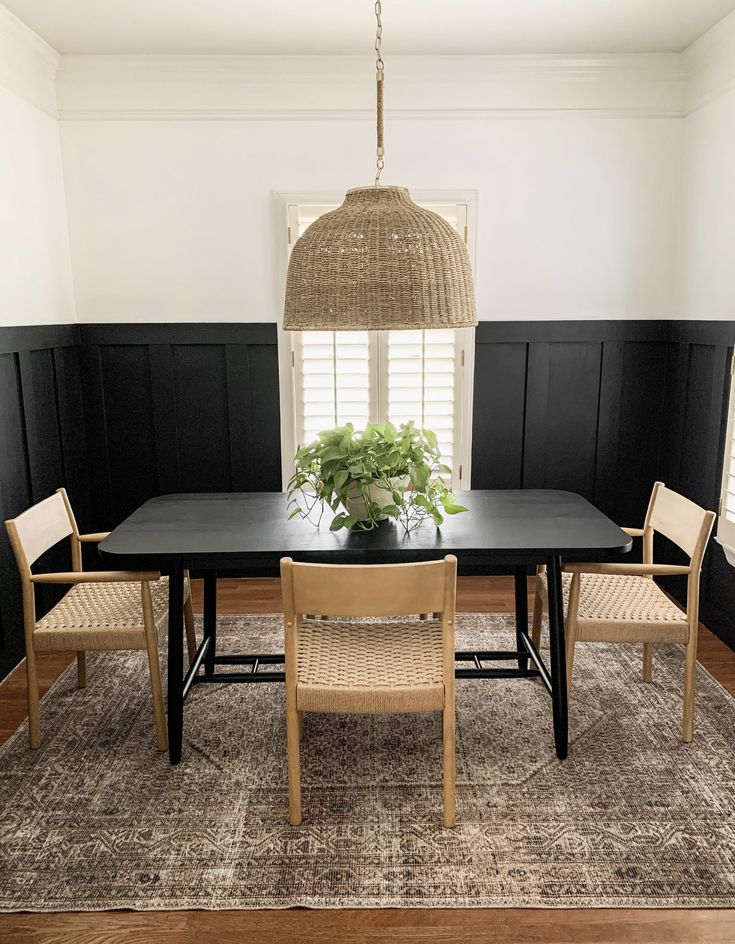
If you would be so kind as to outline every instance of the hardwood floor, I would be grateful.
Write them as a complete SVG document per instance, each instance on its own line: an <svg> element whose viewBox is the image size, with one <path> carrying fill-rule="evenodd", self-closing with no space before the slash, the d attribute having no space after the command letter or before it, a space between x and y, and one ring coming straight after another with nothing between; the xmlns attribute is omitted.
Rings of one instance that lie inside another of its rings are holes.
<svg viewBox="0 0 735 944"><path fill-rule="evenodd" d="M735 917L732 910L599 909L591 910L485 909L323 910L294 909L285 911L175 912L140 913L130 912L0 915L0 943L7 944L198 944L208 938L215 944L281 944L294 940L302 944L347 944L389 942L452 944L469 941L514 944L728 944L735 942ZM220 581L218 603L220 613L277 612L280 608L280 588L277 579ZM457 608L464 611L507 612L513 609L513 585L509 578L460 577ZM0 744L13 732L25 717L25 676L22 664L0 686ZM702 627L698 659L735 696L735 653ZM56 654L40 658L41 688L44 693L72 659L71 654ZM201 586L194 582L195 609L201 609Z"/></svg>

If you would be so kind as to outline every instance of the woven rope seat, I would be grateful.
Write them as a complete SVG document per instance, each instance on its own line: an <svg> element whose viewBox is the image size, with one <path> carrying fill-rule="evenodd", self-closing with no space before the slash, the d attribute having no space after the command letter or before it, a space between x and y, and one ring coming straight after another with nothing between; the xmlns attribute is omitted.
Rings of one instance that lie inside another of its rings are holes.
<svg viewBox="0 0 735 944"><path fill-rule="evenodd" d="M63 648L119 649L123 644L145 649L144 625L140 582L121 582L117 583L88 583L74 586L50 612L37 623L34 633L35 648L39 651L53 651ZM150 584L156 630L160 637L167 629L168 579L164 577Z"/></svg>
<svg viewBox="0 0 735 944"><path fill-rule="evenodd" d="M355 622L324 620L307 620L300 623L298 640L297 703L298 710L340 712L436 711L443 709L444 691L442 676L442 624L437 620L413 621Z"/></svg>
<svg viewBox="0 0 735 944"><path fill-rule="evenodd" d="M661 633L661 641L671 641L672 627L681 629L681 642L686 642L688 637L688 627L686 615L666 596L653 580L641 576L600 574L581 574L578 623L584 639L604 641L610 632L614 633L613 639L621 640L621 632L625 624L635 624L634 634L638 642L642 629L649 633L651 642L656 642L657 630ZM563 594L565 612L568 605L572 574L562 574ZM545 595L547 592L547 577L543 574L539 576Z"/></svg>

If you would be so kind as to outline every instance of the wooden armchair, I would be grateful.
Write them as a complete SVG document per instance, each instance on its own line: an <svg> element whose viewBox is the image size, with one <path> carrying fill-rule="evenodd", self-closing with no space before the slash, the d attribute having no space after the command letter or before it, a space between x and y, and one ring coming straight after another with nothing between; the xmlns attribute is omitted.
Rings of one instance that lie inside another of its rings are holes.
<svg viewBox="0 0 735 944"><path fill-rule="evenodd" d="M643 539L643 563L565 564L563 578L563 589L566 612L566 654L568 687L571 692L575 644L582 641L643 643L643 679L649 683L652 678L652 647L656 644L684 644L686 653L682 736L685 743L692 740L693 728L696 660L699 619L699 584L703 558L716 516L656 481L642 529L625 528L626 534ZM688 565L662 565L653 563L653 541L655 532L660 532L685 552L690 561ZM687 609L684 613L653 581L655 575L687 575ZM532 637L535 646L539 644L543 611L548 602L546 575L542 570L537 578Z"/></svg>
<svg viewBox="0 0 735 944"><path fill-rule="evenodd" d="M455 826L455 633L456 557L449 555L441 561L388 565L329 565L294 563L289 557L281 560L281 571L285 636L289 819L293 826L301 823L300 767L300 737L304 712L350 713L441 712L443 720L443 818L445 827ZM338 617L376 617L393 617L389 622L341 622ZM306 613L333 613L337 619L303 619ZM431 613L435 619L406 621L402 616Z"/></svg>
<svg viewBox="0 0 735 944"><path fill-rule="evenodd" d="M165 627L167 620L167 580L156 572L82 571L82 543L101 541L106 533L80 535L65 489L61 490L5 523L21 577L23 602L30 741L31 748L40 747L40 705L36 658L38 653L66 650L77 651L78 688L86 686L86 650L147 650L149 665L157 745L162 751L168 747L157 645L159 631ZM66 537L71 539L72 571L33 575L31 566L47 551ZM37 621L34 587L38 584L70 584L73 588L41 619ZM189 583L187 579L183 601L189 658L193 658L196 647Z"/></svg>

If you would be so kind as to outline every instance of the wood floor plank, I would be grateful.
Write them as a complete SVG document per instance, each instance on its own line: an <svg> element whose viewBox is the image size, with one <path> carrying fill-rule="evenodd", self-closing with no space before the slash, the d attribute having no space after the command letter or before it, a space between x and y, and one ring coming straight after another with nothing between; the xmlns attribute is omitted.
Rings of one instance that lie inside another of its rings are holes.
<svg viewBox="0 0 735 944"><path fill-rule="evenodd" d="M293 941L302 944L425 944L465 944L470 941L492 944L618 944L733 944L731 912L706 910L591 909L580 912L572 910L510 909L321 910L292 909L283 911L157 912L146 913L122 912L0 916L0 940L5 944L199 944L210 941L214 944L282 944Z"/></svg>
<svg viewBox="0 0 735 944"><path fill-rule="evenodd" d="M462 944L472 940L484 944L676 944L735 944L735 917L733 910L619 909L568 910L564 909L404 909L324 910L291 909L279 911L173 912L124 912L0 915L0 944L230 944L282 944L293 941L302 944ZM278 579L219 581L218 604L220 613L273 612L280 611L280 588ZM458 610L473 612L511 612L515 603L511 578L465 577L458 580ZM22 664L0 684L0 744L13 732L25 717L25 673ZM735 653L703 627L700 637L699 660L735 696ZM41 688L44 693L73 658L72 654L56 654L40 659ZM201 610L201 584L193 581L194 608ZM529 580L529 596L534 584Z"/></svg>

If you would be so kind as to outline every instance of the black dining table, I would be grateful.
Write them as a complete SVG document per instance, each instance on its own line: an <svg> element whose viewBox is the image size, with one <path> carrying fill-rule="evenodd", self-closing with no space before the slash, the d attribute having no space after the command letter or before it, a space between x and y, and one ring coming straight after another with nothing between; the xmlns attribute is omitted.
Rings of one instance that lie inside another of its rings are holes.
<svg viewBox="0 0 735 944"><path fill-rule="evenodd" d="M329 531L332 513L327 509L318 527L301 517L288 519L287 496L280 492L170 494L148 500L111 532L99 545L100 555L125 569L154 569L169 576L168 680L167 684L169 757L172 764L181 762L184 702L194 683L283 683L283 653L217 654L216 615L216 575L258 576L287 555L298 561L349 564L394 563L437 559L451 553L473 573L510 572L515 576L516 648L511 650L457 651L457 678L539 678L551 696L555 749L560 760L568 753L568 716L561 562L588 562L612 559L631 550L632 539L611 520L581 496L567 491L539 489L515 490L474 490L457 493L457 501L469 511L446 518L439 528L428 519L409 533L391 520L370 531ZM549 606L550 652L548 667L528 636L527 574L530 566L547 565ZM185 674L183 663L183 598L185 569L204 574L203 640Z"/></svg>

